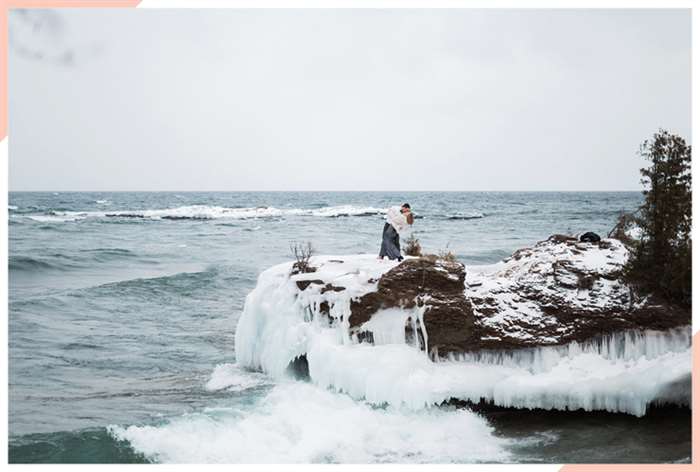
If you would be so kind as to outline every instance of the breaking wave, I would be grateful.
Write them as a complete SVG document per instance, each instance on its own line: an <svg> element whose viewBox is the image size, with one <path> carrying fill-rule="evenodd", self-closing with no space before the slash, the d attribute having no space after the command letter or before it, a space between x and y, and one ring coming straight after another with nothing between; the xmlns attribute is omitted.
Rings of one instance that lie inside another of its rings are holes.
<svg viewBox="0 0 700 472"><path fill-rule="evenodd" d="M108 429L116 439L128 441L134 449L154 461L173 463L376 463L399 462L423 463L446 462L503 462L512 459L506 449L510 441L493 435L493 429L485 419L468 410L448 410L433 408L422 411L411 411L389 407L377 408L363 402L357 402L347 395L337 394L304 382L285 381L277 385L252 408L221 407L205 409L202 413L187 414L158 426L112 426Z"/></svg>
<svg viewBox="0 0 700 472"><path fill-rule="evenodd" d="M457 213L450 215L446 216L446 219L451 220L468 220L484 218L486 216L480 212L467 212L465 213Z"/></svg>
<svg viewBox="0 0 700 472"><path fill-rule="evenodd" d="M386 209L369 206L341 205L312 208L281 208L264 206L256 207L231 207L200 205L189 205L177 207L161 209L98 211L82 211L50 210L43 213L36 213L12 214L12 218L24 218L43 223L62 223L93 219L176 220L238 220L295 217L320 217L327 218L380 216L386 214ZM459 221L485 218L486 214L476 211L457 212L459 213L428 215L432 218ZM111 205L109 201L101 200L96 204L103 207ZM415 218L421 219L427 216L416 213Z"/></svg>
<svg viewBox="0 0 700 472"><path fill-rule="evenodd" d="M331 206L313 209L262 207L253 207L237 208L202 205L192 205L165 209L139 210L108 211L51 211L44 214L29 214L21 216L39 222L50 223L67 222L98 218L111 218L163 220L199 220L268 218L292 216L329 217L352 217L382 215L386 210L381 208L347 205Z"/></svg>
<svg viewBox="0 0 700 472"><path fill-rule="evenodd" d="M263 374L255 372L246 371L242 369L236 364L220 364L215 367L210 379L205 386L206 390L213 391L224 390L238 392L266 385L270 382L269 378Z"/></svg>

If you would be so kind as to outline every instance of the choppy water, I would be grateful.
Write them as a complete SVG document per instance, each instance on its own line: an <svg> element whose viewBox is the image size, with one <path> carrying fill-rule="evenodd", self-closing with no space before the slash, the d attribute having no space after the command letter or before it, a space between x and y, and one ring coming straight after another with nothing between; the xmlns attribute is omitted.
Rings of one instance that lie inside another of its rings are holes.
<svg viewBox="0 0 700 472"><path fill-rule="evenodd" d="M467 264L492 263L553 233L594 231L606 235L620 210L635 208L642 199L638 193L217 193L48 193L11 193L9 199L9 411L10 461L15 462L96 462L191 461L438 462L685 461L690 454L690 418L687 411L658 414L639 419L620 415L549 414L534 416L508 411L481 417L469 412L435 408L419 413L374 408L302 382L274 383L263 375L236 370L233 343L237 318L260 270L290 258L289 241L312 241L318 253L339 254L377 251L382 224L380 210L390 205L410 201L418 217L414 232L428 252L448 248Z"/></svg>

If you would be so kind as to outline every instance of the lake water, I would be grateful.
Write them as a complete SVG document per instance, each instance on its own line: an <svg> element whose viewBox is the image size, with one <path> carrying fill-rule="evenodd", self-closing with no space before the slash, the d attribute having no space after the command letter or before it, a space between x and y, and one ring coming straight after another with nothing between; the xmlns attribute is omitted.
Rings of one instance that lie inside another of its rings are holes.
<svg viewBox="0 0 700 472"><path fill-rule="evenodd" d="M653 411L644 418L610 414L554 413L503 411L480 417L470 411L438 407L421 412L379 409L298 380L281 382L235 368L234 337L237 319L260 271L291 258L289 242L312 242L318 254L378 253L383 222L381 210L408 201L418 217L413 232L428 253L449 249L465 264L491 264L552 234L594 231L605 236L621 210L635 209L641 202L641 193L521 193L511 192L439 193L315 192L225 193L49 193L9 194L9 436L11 462L142 462L146 461L303 462L630 462L689 461L690 451L690 414L686 409ZM118 431L132 425L144 426L138 438L126 442ZM219 390L215 384L225 374L229 387Z"/></svg>

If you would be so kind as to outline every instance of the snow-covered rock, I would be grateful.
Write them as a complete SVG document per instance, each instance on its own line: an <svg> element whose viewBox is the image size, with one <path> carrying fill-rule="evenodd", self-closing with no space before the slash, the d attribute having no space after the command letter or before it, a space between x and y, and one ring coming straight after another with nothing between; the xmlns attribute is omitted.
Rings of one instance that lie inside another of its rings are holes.
<svg viewBox="0 0 700 472"><path fill-rule="evenodd" d="M580 242L557 235L492 266L464 267L461 263L433 257L408 258L402 263L377 260L374 255L314 256L310 262L314 272L296 273L291 262L272 267L260 275L257 286L248 296L236 333L237 364L275 376L286 376L290 365L304 361L311 381L373 403L418 408L456 398L476 403L484 401L507 407L606 410L643 415L651 402L689 403L690 358L690 313L649 298L638 298L620 279L620 271L629 253L619 240L603 240L600 244Z"/></svg>
<svg viewBox="0 0 700 472"><path fill-rule="evenodd" d="M637 329L662 330L690 324L690 311L669 305L650 296L640 297L622 279L622 269L629 255L627 248L617 239L605 239L598 243L582 243L573 238L555 235L531 248L519 249L509 258L494 266L471 269L468 283L481 284L466 288L466 297L471 301L477 325L481 328L481 347L506 348L543 345L553 345L586 340L598 335Z"/></svg>

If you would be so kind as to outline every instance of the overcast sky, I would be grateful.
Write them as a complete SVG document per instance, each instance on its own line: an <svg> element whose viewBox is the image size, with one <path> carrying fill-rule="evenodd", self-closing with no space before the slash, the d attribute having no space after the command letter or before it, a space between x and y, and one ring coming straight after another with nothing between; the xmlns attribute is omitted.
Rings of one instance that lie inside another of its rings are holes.
<svg viewBox="0 0 700 472"><path fill-rule="evenodd" d="M15 11L10 16L9 95L10 190L639 190L639 144L661 126L690 139L690 13L686 10L431 10L125 10Z"/></svg>

